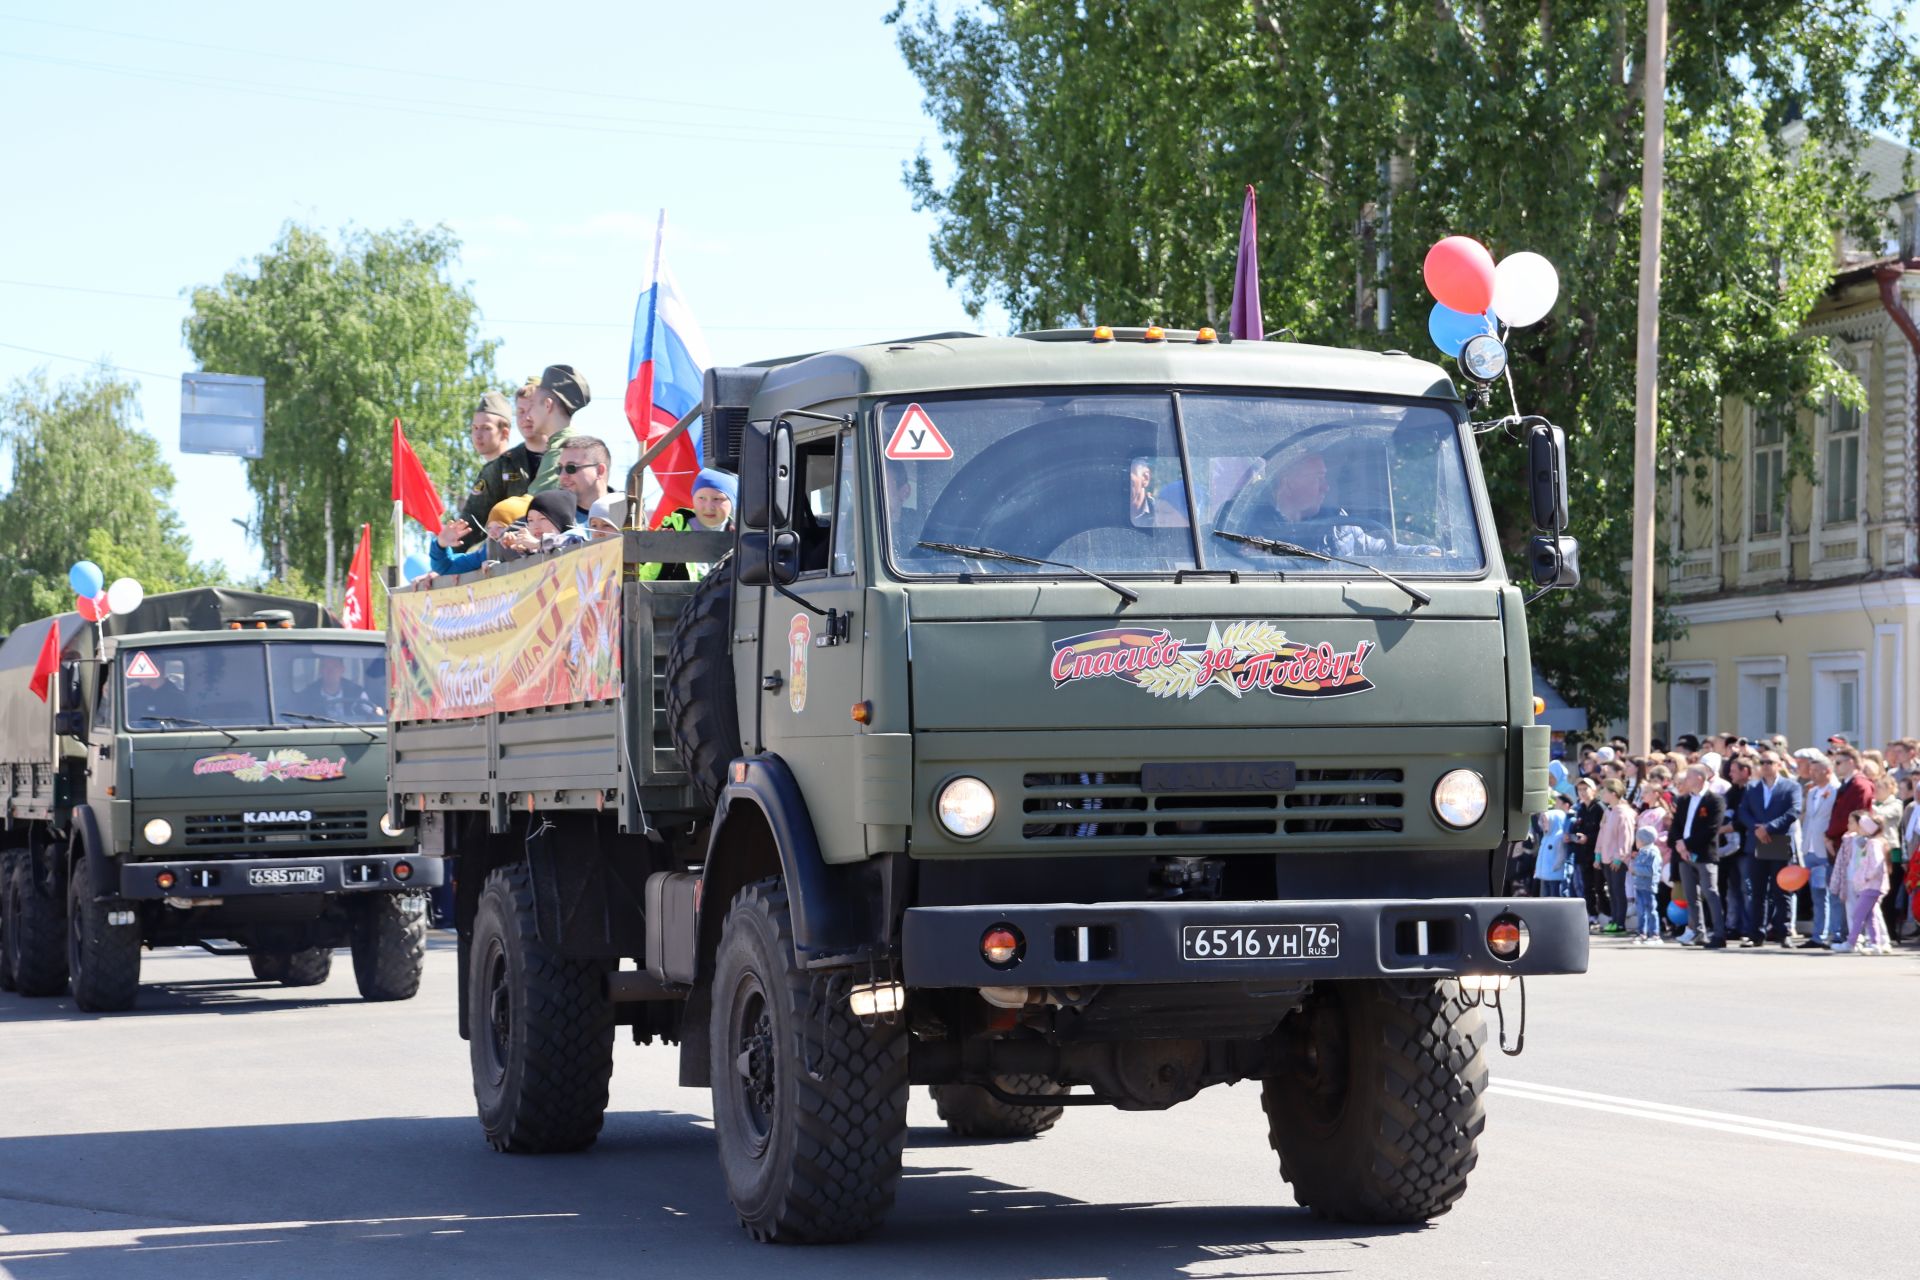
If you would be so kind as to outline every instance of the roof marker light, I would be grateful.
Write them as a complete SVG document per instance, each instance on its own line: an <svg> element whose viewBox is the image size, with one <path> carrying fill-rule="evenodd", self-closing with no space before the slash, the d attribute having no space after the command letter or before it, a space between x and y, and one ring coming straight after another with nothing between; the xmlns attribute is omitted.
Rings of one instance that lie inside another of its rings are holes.
<svg viewBox="0 0 1920 1280"><path fill-rule="evenodd" d="M1143 339L1148 342L1156 342L1165 340L1164 329L1157 325L1150 325L1144 330Z"/></svg>
<svg viewBox="0 0 1920 1280"><path fill-rule="evenodd" d="M1215 343L1218 339L1217 331L1213 327L1208 326L1199 328L1196 335L1196 343Z"/></svg>
<svg viewBox="0 0 1920 1280"><path fill-rule="evenodd" d="M1093 331L1092 340L1096 342L1110 342L1114 340L1114 335L1112 327L1108 325L1099 325Z"/></svg>

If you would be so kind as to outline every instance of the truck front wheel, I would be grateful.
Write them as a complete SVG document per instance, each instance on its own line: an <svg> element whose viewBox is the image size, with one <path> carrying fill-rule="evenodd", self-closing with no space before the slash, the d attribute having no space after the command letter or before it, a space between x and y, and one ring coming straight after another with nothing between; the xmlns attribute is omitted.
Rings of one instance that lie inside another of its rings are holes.
<svg viewBox="0 0 1920 1280"><path fill-rule="evenodd" d="M605 967L597 962L568 959L538 939L530 872L523 863L496 869L487 880L478 903L469 955L470 1061L479 1116L489 1144L506 1152L558 1152L582 1150L593 1143L603 1125L612 1068L615 1016L607 996Z"/></svg>
<svg viewBox="0 0 1920 1280"><path fill-rule="evenodd" d="M249 955L251 969L257 979L276 982L288 987L310 987L324 984L330 976L333 952L332 947L319 946L289 951L256 951Z"/></svg>
<svg viewBox="0 0 1920 1280"><path fill-rule="evenodd" d="M951 1084L930 1086L939 1116L956 1137L1013 1139L1034 1137L1051 1129L1064 1113L1064 1106L1030 1106L1004 1103L984 1088L975 1085ZM1026 1075L995 1076L994 1083L1005 1093L1021 1096L1065 1095L1069 1089L1042 1076Z"/></svg>
<svg viewBox="0 0 1920 1280"><path fill-rule="evenodd" d="M797 965L786 889L778 880L765 880L741 889L725 919L715 964L710 1043L715 1133L729 1195L745 1230L757 1240L802 1243L840 1242L857 1238L878 1227L894 1201L905 1142L908 1098L907 1041L904 1025L862 1026L827 982Z"/></svg>
<svg viewBox="0 0 1920 1280"><path fill-rule="evenodd" d="M42 997L64 994L68 981L63 897L54 886L42 885L34 873L35 861L30 851L21 848L11 855L10 873L0 877L0 907L5 913L4 927L0 931L15 989L23 996Z"/></svg>
<svg viewBox="0 0 1920 1280"><path fill-rule="evenodd" d="M1443 1214L1460 1198L1477 1159L1476 1143L1485 1123L1483 1097L1488 1081L1484 1025L1478 1008L1466 1003L1455 980L1430 983L1351 981L1323 983L1278 1030L1284 1064L1280 1074L1263 1082L1262 1101L1282 1173L1300 1204L1327 1219L1372 1223L1417 1223Z"/></svg>
<svg viewBox="0 0 1920 1280"><path fill-rule="evenodd" d="M351 949L356 985L363 998L370 1001L410 1000L417 994L425 962L426 925L425 898L396 894L379 894L354 901Z"/></svg>
<svg viewBox="0 0 1920 1280"><path fill-rule="evenodd" d="M134 904L122 899L96 900L91 892L91 879L83 859L76 860L68 878L69 917L67 935L67 964L75 1004L87 1012L117 1012L132 1008L138 989L141 963L141 929Z"/></svg>

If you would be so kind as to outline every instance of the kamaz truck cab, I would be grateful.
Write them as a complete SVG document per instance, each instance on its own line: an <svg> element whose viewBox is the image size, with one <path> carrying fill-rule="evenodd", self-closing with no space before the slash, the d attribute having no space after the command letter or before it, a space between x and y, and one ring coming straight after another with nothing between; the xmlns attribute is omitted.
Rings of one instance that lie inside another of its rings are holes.
<svg viewBox="0 0 1920 1280"><path fill-rule="evenodd" d="M227 944L249 955L255 976L293 986L315 985L328 977L334 947L351 946L357 983L366 999L403 999L415 994L424 958L423 890L443 881L440 861L416 857L414 835L385 821L387 663L383 635L342 629L315 604L208 588L149 597L135 612L94 625L71 613L27 624L0 646L0 734L8 748L7 847L0 871L0 975L29 995L70 991L84 1010L123 1010L136 999L142 947ZM61 659L43 703L29 686L28 673L51 633Z"/></svg>
<svg viewBox="0 0 1920 1280"><path fill-rule="evenodd" d="M1408 356L1214 340L1213 333L1100 329L991 338L942 334L709 373L702 421L708 465L738 466L741 494L731 555L698 582L587 586L594 547L495 576L484 591L536 601L536 573L576 583L601 620L568 622L563 606L526 616L558 654L619 634L617 699L578 684L538 709L424 711L395 726L395 816L427 811L460 865L464 1022L487 1137L504 1150L577 1149L599 1130L615 1023L680 1043L682 1084L709 1087L723 1172L740 1220L758 1239L846 1240L881 1221L899 1178L909 1085L928 1084L957 1133L1015 1138L1050 1129L1069 1105L1166 1109L1217 1083L1260 1081L1268 1138L1297 1200L1333 1217L1414 1222L1452 1206L1477 1158L1489 1040L1481 1008L1519 978L1586 969L1584 904L1505 897L1508 859L1547 800L1547 728L1535 724L1523 592L1506 576L1467 407L1442 370ZM1532 557L1543 586L1575 581L1558 430L1516 418L1495 439L1525 431L1540 536ZM409 630L504 616L465 581L394 597ZM630 566L676 558L670 535L630 531L618 559ZM678 559L719 559L697 536Z"/></svg>

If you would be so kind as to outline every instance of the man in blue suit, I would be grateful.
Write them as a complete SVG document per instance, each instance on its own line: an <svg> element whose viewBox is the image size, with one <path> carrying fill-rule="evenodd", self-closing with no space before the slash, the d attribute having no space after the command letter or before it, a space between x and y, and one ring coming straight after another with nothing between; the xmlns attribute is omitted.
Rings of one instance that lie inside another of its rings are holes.
<svg viewBox="0 0 1920 1280"><path fill-rule="evenodd" d="M1761 947L1771 940L1788 946L1786 897L1776 881L1777 872L1792 858L1802 804L1802 792L1795 778L1783 775L1781 755L1770 748L1759 755L1759 774L1749 785L1741 798L1740 811L1744 824L1742 852L1748 874L1747 948Z"/></svg>

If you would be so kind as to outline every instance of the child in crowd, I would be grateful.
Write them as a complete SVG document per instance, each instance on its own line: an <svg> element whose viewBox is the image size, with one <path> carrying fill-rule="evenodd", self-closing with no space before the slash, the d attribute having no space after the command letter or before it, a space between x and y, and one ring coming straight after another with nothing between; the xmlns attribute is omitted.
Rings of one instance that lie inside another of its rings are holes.
<svg viewBox="0 0 1920 1280"><path fill-rule="evenodd" d="M1845 859L1847 883L1851 894L1850 913L1851 930L1848 940L1832 947L1837 953L1888 954L1892 948L1879 908L1881 899L1889 887L1888 860L1880 820L1872 811L1863 809L1854 811L1849 820L1849 835L1855 837Z"/></svg>
<svg viewBox="0 0 1920 1280"><path fill-rule="evenodd" d="M1565 794L1555 791L1553 795L1553 807L1541 816L1541 831L1534 871L1535 893L1539 898L1568 897L1568 856L1569 800Z"/></svg>
<svg viewBox="0 0 1920 1280"><path fill-rule="evenodd" d="M1657 888L1663 861L1658 828L1650 825L1642 825L1637 828L1634 838L1635 849L1629 861L1636 920L1636 945L1663 945L1657 902Z"/></svg>

